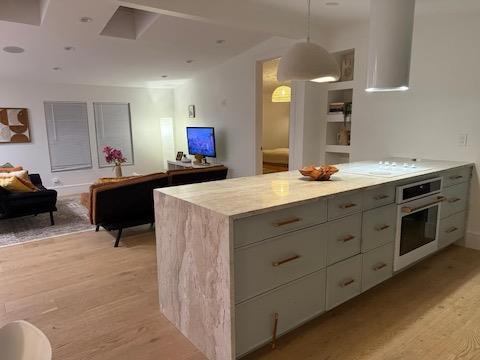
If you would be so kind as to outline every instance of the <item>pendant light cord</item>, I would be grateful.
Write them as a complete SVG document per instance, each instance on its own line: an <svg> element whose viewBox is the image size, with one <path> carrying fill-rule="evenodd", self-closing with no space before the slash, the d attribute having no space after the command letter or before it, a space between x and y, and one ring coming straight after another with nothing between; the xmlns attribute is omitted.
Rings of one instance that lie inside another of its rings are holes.
<svg viewBox="0 0 480 360"><path fill-rule="evenodd" d="M311 10L311 0L307 0L307 15L306 28L307 42L310 42L310 20L311 14L310 16Z"/></svg>

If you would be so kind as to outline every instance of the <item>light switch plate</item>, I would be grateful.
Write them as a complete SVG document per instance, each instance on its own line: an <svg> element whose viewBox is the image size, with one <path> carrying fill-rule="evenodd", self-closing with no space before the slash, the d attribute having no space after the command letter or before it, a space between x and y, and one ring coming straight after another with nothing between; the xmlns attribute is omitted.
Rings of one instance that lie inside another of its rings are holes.
<svg viewBox="0 0 480 360"><path fill-rule="evenodd" d="M466 147L468 142L468 134L459 134L457 138L457 145L460 147Z"/></svg>

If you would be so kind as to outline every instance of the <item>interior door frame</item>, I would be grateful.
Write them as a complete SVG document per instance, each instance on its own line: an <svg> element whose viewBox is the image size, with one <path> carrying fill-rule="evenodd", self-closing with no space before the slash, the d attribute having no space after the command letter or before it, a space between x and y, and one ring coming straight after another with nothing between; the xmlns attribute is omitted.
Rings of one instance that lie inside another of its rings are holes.
<svg viewBox="0 0 480 360"><path fill-rule="evenodd" d="M256 175L263 174L263 156L262 152L263 130L263 63L272 60L281 58L281 55L256 60L255 67L255 140L254 163L254 174ZM289 122L289 170L294 169L294 154L296 150L295 132L296 116L296 109L295 82L291 81L291 87L292 91L291 96Z"/></svg>

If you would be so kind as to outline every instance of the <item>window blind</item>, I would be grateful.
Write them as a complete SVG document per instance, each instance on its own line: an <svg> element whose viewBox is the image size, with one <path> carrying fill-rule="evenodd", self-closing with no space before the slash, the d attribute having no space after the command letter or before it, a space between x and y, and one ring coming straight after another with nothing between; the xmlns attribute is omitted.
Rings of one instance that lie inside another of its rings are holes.
<svg viewBox="0 0 480 360"><path fill-rule="evenodd" d="M131 129L130 106L128 103L94 103L94 108L96 132L98 157L100 167L110 166L106 162L102 151L105 146L109 146L121 150L124 156L127 160L125 164L130 165L134 164L134 159L132 139Z"/></svg>
<svg viewBox="0 0 480 360"><path fill-rule="evenodd" d="M91 168L92 164L87 109L87 104L79 102L44 102L47 129L47 133L51 167L52 172Z"/></svg>

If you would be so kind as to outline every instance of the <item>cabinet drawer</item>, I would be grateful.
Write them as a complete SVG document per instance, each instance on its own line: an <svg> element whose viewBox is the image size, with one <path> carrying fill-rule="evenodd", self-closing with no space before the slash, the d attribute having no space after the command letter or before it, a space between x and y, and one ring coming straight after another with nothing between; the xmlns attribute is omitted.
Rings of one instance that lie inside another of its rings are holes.
<svg viewBox="0 0 480 360"><path fill-rule="evenodd" d="M327 311L328 310L348 300L357 295L361 292L362 255L360 253L359 255L335 264L327 268L326 306Z"/></svg>
<svg viewBox="0 0 480 360"><path fill-rule="evenodd" d="M466 212L461 212L447 218L441 219L440 223L439 236L439 248L445 247L463 238L465 234Z"/></svg>
<svg viewBox="0 0 480 360"><path fill-rule="evenodd" d="M446 187L469 181L471 177L471 167L463 167L461 168L460 168L445 172L443 176L444 178L444 182L443 186Z"/></svg>
<svg viewBox="0 0 480 360"><path fill-rule="evenodd" d="M378 284L386 280L392 276L393 272L394 243L392 242L363 254L362 275L362 290L365 291Z"/></svg>
<svg viewBox="0 0 480 360"><path fill-rule="evenodd" d="M305 275L325 267L326 263L326 224L324 224L265 240L260 243L241 248L235 250L234 264L235 268L235 295L236 303L240 302Z"/></svg>
<svg viewBox="0 0 480 360"><path fill-rule="evenodd" d="M327 223L328 232L327 251L327 265L330 265L334 263L358 254L360 252L361 244L361 237L362 215L361 213L349 216L345 218Z"/></svg>
<svg viewBox="0 0 480 360"><path fill-rule="evenodd" d="M346 194L333 197L328 199L328 219L332 220L340 218L359 212L361 212L363 208L362 204L363 200L363 194L358 191L352 192Z"/></svg>
<svg viewBox="0 0 480 360"><path fill-rule="evenodd" d="M277 335L280 335L325 311L325 269L323 269L275 290L242 303L236 306L236 356L240 356L272 340L275 313L278 315Z"/></svg>
<svg viewBox="0 0 480 360"><path fill-rule="evenodd" d="M326 221L327 217L327 203L324 199L306 204L240 219L234 221L234 234L235 248L253 243L278 235L291 231L322 223Z"/></svg>
<svg viewBox="0 0 480 360"><path fill-rule="evenodd" d="M363 201L364 209L367 210L391 204L395 201L395 187L392 185L388 185L386 186L382 186L368 190L364 191L363 196Z"/></svg>
<svg viewBox="0 0 480 360"><path fill-rule="evenodd" d="M446 198L446 200L442 203L441 218L447 217L456 213L466 210L467 206L469 186L469 182L458 184L444 189L443 193Z"/></svg>
<svg viewBox="0 0 480 360"><path fill-rule="evenodd" d="M396 218L397 206L394 204L368 211L363 213L362 238L362 252L365 252L393 241L395 240L396 226Z"/></svg>

